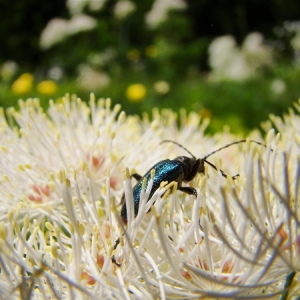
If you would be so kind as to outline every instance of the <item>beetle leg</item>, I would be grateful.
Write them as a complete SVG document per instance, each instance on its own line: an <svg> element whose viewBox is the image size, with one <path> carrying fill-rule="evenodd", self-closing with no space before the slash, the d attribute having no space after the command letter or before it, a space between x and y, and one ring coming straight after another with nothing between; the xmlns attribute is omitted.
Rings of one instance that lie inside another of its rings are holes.
<svg viewBox="0 0 300 300"><path fill-rule="evenodd" d="M116 260L114 254L111 258L112 262L113 263L119 267L121 267L122 264L118 263Z"/></svg>
<svg viewBox="0 0 300 300"><path fill-rule="evenodd" d="M178 189L181 191L190 195L195 195L197 198L197 192L195 188L189 187L179 187Z"/></svg>
<svg viewBox="0 0 300 300"><path fill-rule="evenodd" d="M142 176L136 173L132 173L134 174L131 174L130 178L134 177L133 178L138 181L144 176ZM120 205L122 206L125 202L125 194L123 193L121 200L121 201Z"/></svg>
<svg viewBox="0 0 300 300"><path fill-rule="evenodd" d="M235 180L239 177L241 176L238 174L235 175L231 177L233 178L231 179Z"/></svg>
<svg viewBox="0 0 300 300"><path fill-rule="evenodd" d="M138 181L141 180L143 176L140 175L136 173L133 173L133 175L132 173L130 177L132 177Z"/></svg>
<svg viewBox="0 0 300 300"><path fill-rule="evenodd" d="M113 256L111 257L112 263L116 264L119 268L120 266L122 265L118 263L115 258L115 255L111 255ZM118 239L115 241L114 247L113 245L113 250L115 250L120 243L120 238L116 238Z"/></svg>
<svg viewBox="0 0 300 300"><path fill-rule="evenodd" d="M113 250L115 250L120 243L120 238L116 238L118 239L115 241L114 247L113 245Z"/></svg>

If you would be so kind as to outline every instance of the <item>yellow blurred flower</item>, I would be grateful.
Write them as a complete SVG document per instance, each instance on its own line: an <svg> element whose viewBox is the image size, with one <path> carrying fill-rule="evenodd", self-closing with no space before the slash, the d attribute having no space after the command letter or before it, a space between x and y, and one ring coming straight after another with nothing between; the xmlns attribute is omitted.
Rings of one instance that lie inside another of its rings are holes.
<svg viewBox="0 0 300 300"><path fill-rule="evenodd" d="M57 90L57 84L52 80L45 80L41 82L37 85L37 90L40 94L49 95L54 94Z"/></svg>
<svg viewBox="0 0 300 300"><path fill-rule="evenodd" d="M212 117L212 112L210 110L206 108L202 108L199 112L199 116L202 118L207 118L211 119Z"/></svg>
<svg viewBox="0 0 300 300"><path fill-rule="evenodd" d="M138 102L142 100L145 96L147 91L145 86L141 84L133 84L129 86L128 87L126 91L126 95L129 100L133 102Z"/></svg>
<svg viewBox="0 0 300 300"><path fill-rule="evenodd" d="M33 76L29 73L24 73L17 79L12 83L12 91L16 94L24 94L28 92L32 89L33 83Z"/></svg>
<svg viewBox="0 0 300 300"><path fill-rule="evenodd" d="M138 61L140 58L140 52L136 49L132 49L128 51L127 56L127 57L129 60L135 62L133 61Z"/></svg>
<svg viewBox="0 0 300 300"><path fill-rule="evenodd" d="M156 46L152 45L151 45L147 47L145 53L146 51L146 55L149 57L153 57L152 58L157 56L158 54L158 50Z"/></svg>

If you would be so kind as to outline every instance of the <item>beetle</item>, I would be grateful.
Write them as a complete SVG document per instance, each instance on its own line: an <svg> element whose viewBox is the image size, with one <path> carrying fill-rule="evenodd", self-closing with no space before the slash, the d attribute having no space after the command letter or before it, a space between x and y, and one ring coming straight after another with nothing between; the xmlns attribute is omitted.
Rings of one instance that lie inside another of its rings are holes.
<svg viewBox="0 0 300 300"><path fill-rule="evenodd" d="M148 202L162 182L177 182L177 189L188 194L197 196L197 192L195 188L182 186L182 182L189 182L193 180L198 173L205 174L205 168L204 163L206 163L217 171L220 171L223 177L227 178L226 173L219 169L213 164L207 160L208 157L224 149L237 144L248 141L244 139L230 143L210 153L202 158L196 158L190 151L180 144L171 140L165 140L160 143L172 143L177 145L182 148L191 155L191 157L183 156L179 156L172 160L168 159L160 161L153 166L142 176L138 174L130 175L138 181L133 188L134 212L134 218L138 214L139 208L140 197L143 186L144 178L148 183L151 178L151 172L154 168L155 172L153 180L153 185L149 195ZM122 200L121 217L126 224L127 222L127 209L125 199L125 195L123 195ZM264 144L250 139L249 141L257 144L266 147ZM235 179L240 175L238 174L231 178Z"/></svg>

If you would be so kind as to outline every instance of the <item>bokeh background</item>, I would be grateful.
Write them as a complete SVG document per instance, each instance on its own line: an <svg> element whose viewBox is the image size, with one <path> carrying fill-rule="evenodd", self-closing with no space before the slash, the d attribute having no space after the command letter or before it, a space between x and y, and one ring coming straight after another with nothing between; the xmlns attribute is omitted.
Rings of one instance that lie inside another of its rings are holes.
<svg viewBox="0 0 300 300"><path fill-rule="evenodd" d="M120 103L127 114L151 113L154 108L171 108L178 112L182 109L192 110L204 117L211 118L209 130L214 132L228 126L232 132L245 134L273 114L282 115L300 95L300 0L224 0L220 1L202 0L63 0L42 1L38 0L17 0L13 2L1 0L0 5L0 34L1 38L0 57L0 105L4 108L17 105L19 99L38 97L46 108L49 98L59 102L64 93L73 93L86 100L93 91L97 98L110 97L113 103Z"/></svg>

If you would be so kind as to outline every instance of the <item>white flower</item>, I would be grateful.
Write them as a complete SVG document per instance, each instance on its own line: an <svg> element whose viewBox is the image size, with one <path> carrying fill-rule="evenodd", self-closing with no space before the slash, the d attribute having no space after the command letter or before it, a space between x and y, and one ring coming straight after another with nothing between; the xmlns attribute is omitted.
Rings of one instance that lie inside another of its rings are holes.
<svg viewBox="0 0 300 300"><path fill-rule="evenodd" d="M69 36L77 33L83 31L91 30L96 26L96 22L93 18L86 15L80 14L81 15L76 15L69 20L66 20L58 18L53 19L48 23L46 27L43 31L40 38L40 45L42 49L47 49L58 43L62 41Z"/></svg>
<svg viewBox="0 0 300 300"><path fill-rule="evenodd" d="M0 68L0 72L1 78L5 81L7 81L11 79L16 73L19 67L17 63L15 61L7 60L9 61L5 61Z"/></svg>
<svg viewBox="0 0 300 300"><path fill-rule="evenodd" d="M272 49L264 45L262 35L258 33L250 33L245 39L242 47L237 47L235 40L232 36L225 36L219 37L213 40L209 47L209 62L212 70L210 78L214 80L232 79L233 80L244 80L256 75L257 69L272 62Z"/></svg>
<svg viewBox="0 0 300 300"><path fill-rule="evenodd" d="M82 12L85 6L87 5L88 1L89 0L67 0L67 2L66 4L71 14L75 14L74 15Z"/></svg>
<svg viewBox="0 0 300 300"><path fill-rule="evenodd" d="M68 34L71 35L75 34L82 31L87 31L93 29L96 25L96 20L93 18L89 16L83 14L79 14L71 18L68 23Z"/></svg>
<svg viewBox="0 0 300 300"><path fill-rule="evenodd" d="M162 81L158 81L154 83L153 87L156 92L162 95L163 95L169 92L170 88L170 84L168 82L161 80Z"/></svg>
<svg viewBox="0 0 300 300"><path fill-rule="evenodd" d="M136 7L135 4L130 1L126 0L121 0L117 2L114 8L114 14L116 18L121 19L125 18L126 17L134 11L135 11Z"/></svg>
<svg viewBox="0 0 300 300"><path fill-rule="evenodd" d="M300 61L300 29L291 40L290 42L292 47L294 51L294 55L295 63L299 65Z"/></svg>
<svg viewBox="0 0 300 300"><path fill-rule="evenodd" d="M155 28L156 27L167 18L168 14L169 11L174 10L182 10L186 8L186 4L184 0L155 0L151 9L147 14L146 17L146 21L147 25L151 28Z"/></svg>
<svg viewBox="0 0 300 300"><path fill-rule="evenodd" d="M64 74L63 70L60 66L56 65L52 66L48 71L48 74L49 78L53 79L57 81L61 80Z"/></svg>
<svg viewBox="0 0 300 300"><path fill-rule="evenodd" d="M247 35L243 43L241 50L246 59L248 64L252 66L253 69L258 68L261 66L266 65L270 65L272 62L272 48L264 44L264 40L263 35L257 32L254 32Z"/></svg>
<svg viewBox="0 0 300 300"><path fill-rule="evenodd" d="M271 129L266 139L266 148L250 141L233 146L206 158L229 175L241 174L238 179L225 178L206 163L206 172L186 184L197 189L197 197L177 191L173 182L158 189L147 203L152 180L141 194L138 216L134 218L129 214L127 226L120 219L120 203L124 190L128 212L133 209L131 173L144 173L160 160L189 154L183 149L171 143L159 144L163 140L173 138L201 158L236 138L226 132L208 138L202 134L208 123L199 119L196 113L181 114L181 130L177 126L177 115L168 110L161 112L153 111L153 122L147 117L125 116L118 105L112 108L110 100L95 101L93 94L88 105L75 97L67 96L57 103L51 102L47 113L42 110L37 100L20 101L19 110L11 109L0 115L1 132L0 139L0 290L4 299L50 299L153 299L220 297L244 299L270 297L277 298L285 293L286 298L299 295L298 274L300 263L299 189L300 177L299 148L300 134L300 104L296 105L297 113L291 111L283 120L273 116L265 127L275 126L281 135L280 140ZM167 191L173 187L175 192L168 195ZM258 135L253 133L252 139L260 139Z"/></svg>
<svg viewBox="0 0 300 300"><path fill-rule="evenodd" d="M116 56L116 51L112 48L106 48L104 51L100 52L95 52L91 53L87 56L87 60L90 64L94 66L98 66L102 67L110 63Z"/></svg>
<svg viewBox="0 0 300 300"><path fill-rule="evenodd" d="M93 11L96 11L101 10L106 1L107 0L67 0L67 6L69 10L72 15L76 15L82 13L82 12L86 6L87 7Z"/></svg>
<svg viewBox="0 0 300 300"><path fill-rule="evenodd" d="M44 30L42 31L40 39L40 44L41 48L46 49L47 49L56 44L62 41L67 37L68 33L67 25L67 21L63 19L57 18L53 18L55 19L50 20Z"/></svg>
<svg viewBox="0 0 300 300"><path fill-rule="evenodd" d="M285 21L282 27L278 28L277 29L279 34L278 34L281 38L283 37L289 39L290 39L290 44L292 48L294 51L294 63L298 66L299 66L300 60L300 22L299 20L297 21Z"/></svg>
<svg viewBox="0 0 300 300"><path fill-rule="evenodd" d="M300 30L291 40L291 44L294 50L296 51L300 51Z"/></svg>
<svg viewBox="0 0 300 300"><path fill-rule="evenodd" d="M280 95L285 92L286 88L286 86L285 82L281 79L274 79L271 83L270 88L271 92L275 95Z"/></svg>
<svg viewBox="0 0 300 300"><path fill-rule="evenodd" d="M240 52L233 37L231 36L225 36L214 39L209 47L209 62L212 69L211 77L216 80L225 78L237 80L242 80L248 77L250 72L251 72L243 56Z"/></svg>
<svg viewBox="0 0 300 300"><path fill-rule="evenodd" d="M89 1L88 5L91 10L93 11L97 11L101 10L107 0L89 0Z"/></svg>
<svg viewBox="0 0 300 300"><path fill-rule="evenodd" d="M107 86L110 82L110 77L104 72L98 71L85 64L81 64L78 68L79 75L78 78L78 83L81 88L87 91L92 91L101 89Z"/></svg>

